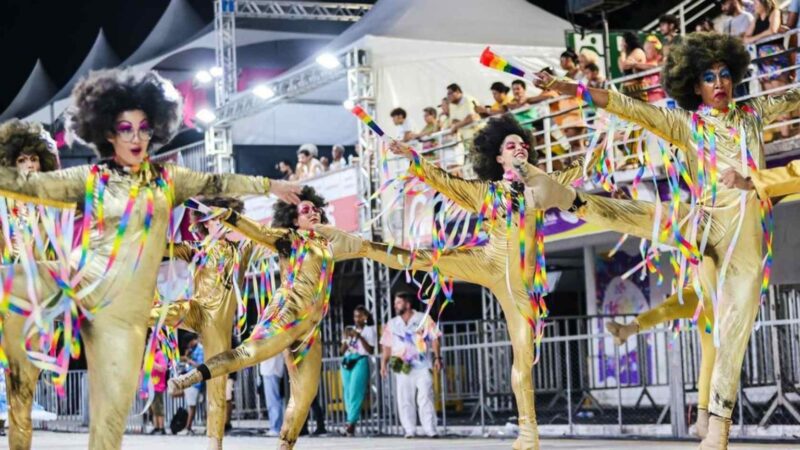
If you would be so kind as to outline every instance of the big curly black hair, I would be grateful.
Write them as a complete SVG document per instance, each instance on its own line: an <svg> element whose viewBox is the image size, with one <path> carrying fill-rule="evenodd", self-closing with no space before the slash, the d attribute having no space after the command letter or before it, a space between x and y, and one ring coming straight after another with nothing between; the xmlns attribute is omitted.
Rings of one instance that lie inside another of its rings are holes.
<svg viewBox="0 0 800 450"><path fill-rule="evenodd" d="M40 172L47 172L59 169L59 164L56 144L47 132L39 123L31 122L25 122L13 119L0 125L0 163L5 166L12 167L16 165L17 159L21 154L38 156L40 163Z"/></svg>
<svg viewBox="0 0 800 450"><path fill-rule="evenodd" d="M663 85L670 96L675 99L679 106L688 110L695 110L702 104L702 99L695 91L695 87L700 80L703 73L717 63L724 63L731 72L733 85L740 83L746 73L750 60L750 56L740 39L719 33L707 32L697 32L688 35L678 44L671 47L661 76Z"/></svg>
<svg viewBox="0 0 800 450"><path fill-rule="evenodd" d="M297 229L295 222L298 217L297 205L292 204L281 201L277 201L273 208L274 213L271 226L277 228L286 228ZM324 209L327 205L326 200L316 192L314 188L310 186L303 186L299 198L301 202L306 201L310 202L320 209L320 221L324 224L329 223Z"/></svg>
<svg viewBox="0 0 800 450"><path fill-rule="evenodd" d="M510 113L490 119L487 124L474 138L474 150L471 155L474 170L481 180L501 180L504 174L503 167L496 159L502 150L501 146L506 137L510 135L518 135L531 148L528 153L528 161L532 164L536 164L536 153L532 150L533 138L531 132L522 127L516 119Z"/></svg>
<svg viewBox="0 0 800 450"><path fill-rule="evenodd" d="M66 127L69 137L76 137L86 144L94 148L101 159L113 156L113 147L106 139L115 132L116 117L124 111L140 110L145 113L154 132L150 142L150 146L159 146L169 142L178 130L182 119L182 98L171 82L163 78L154 71L136 71L129 69L112 69L92 72L75 86L72 93L72 104L68 110Z"/></svg>
<svg viewBox="0 0 800 450"><path fill-rule="evenodd" d="M236 219L244 210L244 202L236 198L219 196L221 197L209 197L203 198L199 201L204 205L213 208L222 208L231 210L234 212L227 221L233 225L236 225ZM198 234L203 237L207 234L205 226L199 226L206 215L197 211L193 210L192 213L193 230Z"/></svg>

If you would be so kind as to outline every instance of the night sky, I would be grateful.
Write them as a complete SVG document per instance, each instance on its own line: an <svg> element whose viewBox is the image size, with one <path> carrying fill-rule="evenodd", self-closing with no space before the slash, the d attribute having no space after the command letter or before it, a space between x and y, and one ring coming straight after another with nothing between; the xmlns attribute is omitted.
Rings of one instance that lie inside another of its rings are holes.
<svg viewBox="0 0 800 450"><path fill-rule="evenodd" d="M34 65L37 57L42 59L45 69L59 88L68 81L89 50L100 28L103 28L111 45L121 59L132 53L145 38L168 5L169 0L0 0L0 54L4 60L0 74L0 112L4 109L16 94ZM631 8L612 14L612 27L629 28L641 25L653 18L669 5L676 4L677 0L659 1L659 11L652 11L652 1L634 0ZM213 0L187 0L206 22L210 23L213 17ZM527 0L565 18L565 0ZM597 20L580 18L582 24L590 26Z"/></svg>

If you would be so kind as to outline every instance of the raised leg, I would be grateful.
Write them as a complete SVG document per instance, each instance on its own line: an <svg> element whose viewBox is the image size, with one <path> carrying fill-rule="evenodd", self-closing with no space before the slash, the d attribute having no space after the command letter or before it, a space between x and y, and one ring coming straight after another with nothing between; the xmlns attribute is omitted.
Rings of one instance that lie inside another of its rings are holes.
<svg viewBox="0 0 800 450"><path fill-rule="evenodd" d="M168 305L164 325L174 328L178 327L196 332L199 332L198 328L202 322L196 300L181 300L172 302ZM161 305L157 305L151 308L148 326L155 326L161 314Z"/></svg>
<svg viewBox="0 0 800 450"><path fill-rule="evenodd" d="M319 386L322 364L322 346L320 341L316 341L304 358L298 365L296 372L290 372L290 398L286 409L284 421L280 434L280 449L293 448L302 427L308 415L310 405L317 393Z"/></svg>

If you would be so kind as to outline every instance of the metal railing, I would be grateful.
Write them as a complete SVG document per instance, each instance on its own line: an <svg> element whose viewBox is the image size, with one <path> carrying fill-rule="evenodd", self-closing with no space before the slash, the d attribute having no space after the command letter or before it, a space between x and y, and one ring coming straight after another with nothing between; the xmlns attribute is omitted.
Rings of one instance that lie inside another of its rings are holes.
<svg viewBox="0 0 800 450"><path fill-rule="evenodd" d="M688 327L681 327L680 331L664 325L631 338L621 346L615 345L603 327L607 320L631 321L632 315L559 317L549 321L541 348L541 358L533 370L538 420L543 435L603 435L611 432L622 435L686 436L688 429L675 430L669 412L672 407L691 418L695 409L698 370L700 358L698 333ZM800 431L800 311L800 290L794 286L772 286L769 299L760 309L743 365L739 400L735 411L733 436L789 439ZM494 433L515 415L510 377L512 352L505 325L502 320L487 327L487 321L442 322L444 370L435 376L435 395L440 431L455 433L480 430L481 436ZM85 431L89 417L86 372L76 371L68 375L66 396L60 399L43 380L38 385L36 400L48 410L58 414L58 420L37 426L68 431ZM234 426L246 428L265 428L266 411L261 396L257 367L252 367L239 372L236 384ZM320 394L328 430L346 426L343 392L340 377L341 358L332 357L323 359ZM365 406L359 426L361 434L399 434L400 430L395 404L385 404L375 410ZM145 416L140 415L145 400L137 398L128 422L128 432L140 433L146 431ZM370 360L371 385L394 393L393 377L379 379L379 360L374 355ZM166 398L167 421L183 402L183 398ZM195 422L202 426L205 419L205 409L201 400ZM365 404L383 401L377 392L369 392ZM669 394L674 390L680 393L681 402L677 404ZM672 358L678 358L680 374L673 372ZM486 381L492 377L498 380L491 389ZM486 364L490 355L494 364Z"/></svg>

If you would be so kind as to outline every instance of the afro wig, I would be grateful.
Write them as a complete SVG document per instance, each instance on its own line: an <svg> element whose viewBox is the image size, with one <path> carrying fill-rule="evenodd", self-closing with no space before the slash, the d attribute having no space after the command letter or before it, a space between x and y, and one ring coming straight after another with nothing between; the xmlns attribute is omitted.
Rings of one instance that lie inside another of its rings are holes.
<svg viewBox="0 0 800 450"><path fill-rule="evenodd" d="M231 210L234 212L227 221L234 225L235 225L237 216L243 213L244 209L244 202L238 199L231 197L208 197L200 200L202 204L211 208L222 208ZM205 226L198 226L204 222L208 215L203 214L198 211L192 211L192 219L193 225L192 229L199 235L205 237L206 233Z"/></svg>
<svg viewBox="0 0 800 450"><path fill-rule="evenodd" d="M20 121L15 118L0 125L0 162L5 166L14 167L19 156L23 154L38 156L40 163L40 172L48 172L59 168L58 154L56 144L45 129L38 123Z"/></svg>
<svg viewBox="0 0 800 450"><path fill-rule="evenodd" d="M114 134L117 115L126 111L141 110L146 114L154 133L149 143L156 147L167 143L174 137L181 123L182 117L182 98L171 82L163 78L154 71L136 71L129 69L111 69L92 72L77 84L72 93L72 104L67 113L67 131L70 138L76 137L84 143L94 148L100 158L109 158L113 156L114 150L107 137Z"/></svg>
<svg viewBox="0 0 800 450"><path fill-rule="evenodd" d="M731 72L733 85L738 85L745 75L750 61L750 56L740 39L719 33L707 32L691 33L679 43L671 47L662 74L662 83L669 95L674 98L680 107L689 110L695 110L702 104L702 98L695 92L695 88L703 73L717 63L724 63Z"/></svg>
<svg viewBox="0 0 800 450"><path fill-rule="evenodd" d="M274 212L271 226L277 228L287 228L296 229L297 226L295 222L298 218L297 205L287 203L279 200L273 207ZM306 201L310 202L320 209L320 221L324 224L328 222L324 209L328 204L323 197L317 193L313 187L309 186L303 186L299 198L301 202Z"/></svg>
<svg viewBox="0 0 800 450"><path fill-rule="evenodd" d="M530 131L522 127L516 119L509 113L502 116L490 119L487 124L474 138L474 151L471 156L474 170L481 180L501 180L504 174L503 168L496 158L501 154L503 141L510 135L517 135L532 149L533 138ZM535 152L531 150L528 154L528 161L532 164L536 164L536 157Z"/></svg>

